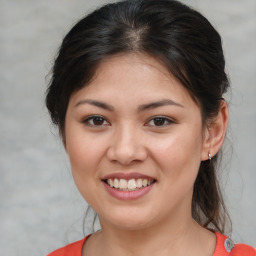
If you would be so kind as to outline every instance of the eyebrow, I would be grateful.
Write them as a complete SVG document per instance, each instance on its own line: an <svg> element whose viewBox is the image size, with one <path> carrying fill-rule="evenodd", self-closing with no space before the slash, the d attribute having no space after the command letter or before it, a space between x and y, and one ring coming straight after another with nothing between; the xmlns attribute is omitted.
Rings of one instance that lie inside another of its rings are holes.
<svg viewBox="0 0 256 256"><path fill-rule="evenodd" d="M154 102L152 102L148 104L144 104L139 106L138 110L140 111L144 111L149 109L153 109L159 107L165 106L167 105L171 105L180 107L184 108L184 106L172 100L168 99L164 99Z"/></svg>
<svg viewBox="0 0 256 256"><path fill-rule="evenodd" d="M85 100L82 100L77 103L76 103L75 107L76 107L83 104L89 104L103 109L111 111L114 111L114 107L106 103L100 101L88 99L83 99Z"/></svg>
<svg viewBox="0 0 256 256"><path fill-rule="evenodd" d="M180 107L184 108L184 106L172 100L168 99L164 99L146 104L140 105L138 108L138 112L146 111L147 110L156 108L168 105L171 105ZM113 111L115 110L114 107L106 103L100 101L89 99L84 99L76 103L75 107L76 107L83 104L89 104L106 110Z"/></svg>

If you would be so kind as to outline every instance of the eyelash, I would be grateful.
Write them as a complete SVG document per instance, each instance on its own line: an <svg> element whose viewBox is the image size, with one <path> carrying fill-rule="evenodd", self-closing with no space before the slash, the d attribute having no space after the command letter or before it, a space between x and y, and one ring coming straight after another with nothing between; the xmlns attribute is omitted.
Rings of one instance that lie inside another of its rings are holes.
<svg viewBox="0 0 256 256"><path fill-rule="evenodd" d="M103 116L97 115L93 115L86 118L82 121L83 123L89 126L99 127L106 126L110 126L110 124ZM145 125L146 126L163 127L167 126L175 122L169 118L168 118L164 116L155 116L147 121ZM97 121L101 122L103 122L98 125L94 123L92 123L96 121L97 123ZM160 125L156 125L155 121L156 122L159 122L160 120ZM150 124L150 122L154 122L154 123L155 124Z"/></svg>
<svg viewBox="0 0 256 256"><path fill-rule="evenodd" d="M152 118L147 122L146 126L164 127L169 125L175 122L171 119L164 116L156 116ZM164 123L160 125L156 125L156 123L153 124L155 125L151 125L148 123L153 122L155 121L155 122L157 121L164 122Z"/></svg>
<svg viewBox="0 0 256 256"><path fill-rule="evenodd" d="M91 116L90 116L84 119L82 122L83 123L89 126L93 126L97 127L108 126L110 125L108 121L102 116L98 115L93 115ZM96 121L97 118L101 120L100 121L104 122L102 123L104 124L97 125L94 123L90 123L92 120L92 122ZM103 123L107 123L108 124L105 124Z"/></svg>

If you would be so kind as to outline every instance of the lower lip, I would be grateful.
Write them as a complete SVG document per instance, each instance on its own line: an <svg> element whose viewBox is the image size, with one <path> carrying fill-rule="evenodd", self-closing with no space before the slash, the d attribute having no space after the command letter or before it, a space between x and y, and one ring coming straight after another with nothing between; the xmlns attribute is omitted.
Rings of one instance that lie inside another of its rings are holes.
<svg viewBox="0 0 256 256"><path fill-rule="evenodd" d="M139 189L132 191L123 191L113 188L115 187L110 187L109 185L104 182L103 183L105 187L105 188L110 195L118 199L123 200L134 200L142 197L150 191L155 183L153 183L150 185L146 187L143 187Z"/></svg>

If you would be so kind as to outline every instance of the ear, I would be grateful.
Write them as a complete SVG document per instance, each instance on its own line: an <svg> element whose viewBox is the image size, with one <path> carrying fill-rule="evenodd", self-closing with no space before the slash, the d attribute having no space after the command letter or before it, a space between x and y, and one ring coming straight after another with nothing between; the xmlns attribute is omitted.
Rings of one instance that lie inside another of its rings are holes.
<svg viewBox="0 0 256 256"><path fill-rule="evenodd" d="M216 155L220 149L224 141L229 117L227 104L223 99L220 104L218 116L208 124L205 129L203 145L202 153L201 157L201 161L204 161L209 159L209 153L210 153L212 157Z"/></svg>

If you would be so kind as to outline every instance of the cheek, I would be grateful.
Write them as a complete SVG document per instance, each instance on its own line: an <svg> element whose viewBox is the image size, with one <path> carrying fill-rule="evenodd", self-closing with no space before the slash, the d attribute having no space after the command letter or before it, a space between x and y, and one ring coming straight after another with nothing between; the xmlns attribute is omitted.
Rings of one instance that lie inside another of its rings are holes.
<svg viewBox="0 0 256 256"><path fill-rule="evenodd" d="M99 175L97 171L102 158L101 159L102 153L102 148L99 143L93 142L92 138L86 136L80 136L75 132L74 136L70 135L67 139L67 151L70 161L73 178L76 185L79 191L88 204L94 207L95 202L100 203L96 201L98 196L99 197L97 188L100 182Z"/></svg>
<svg viewBox="0 0 256 256"><path fill-rule="evenodd" d="M165 175L171 176L174 180L183 175L187 175L187 177L192 177L196 176L198 171L201 160L202 141L201 137L201 133L194 129L189 130L185 129L184 130L180 129L178 132L154 144L155 146L154 153L153 153L158 164L165 173Z"/></svg>
<svg viewBox="0 0 256 256"><path fill-rule="evenodd" d="M93 138L89 136L85 136L79 129L73 129L75 130L69 129L67 133L66 140L66 148L70 161L74 178L79 175L81 179L82 178L88 176L88 179L93 172L95 167L99 161L100 157L102 154L102 148L100 143L95 142Z"/></svg>

